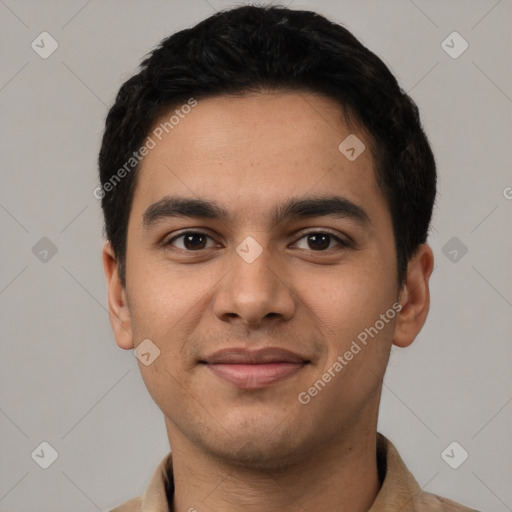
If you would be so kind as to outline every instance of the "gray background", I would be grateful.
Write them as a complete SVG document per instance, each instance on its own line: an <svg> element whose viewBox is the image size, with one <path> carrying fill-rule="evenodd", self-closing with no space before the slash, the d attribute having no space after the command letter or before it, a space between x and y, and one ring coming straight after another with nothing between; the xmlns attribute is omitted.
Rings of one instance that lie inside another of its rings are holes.
<svg viewBox="0 0 512 512"><path fill-rule="evenodd" d="M221 0L157 1L53 1L0 0L0 81L1 124L0 253L1 383L0 406L0 511L30 512L105 511L143 491L152 472L169 449L162 415L144 388L133 353L116 348L108 321L105 283L100 259L102 222L99 204L91 193L97 184L96 160L106 112L122 82L134 73L142 57L164 37L232 4ZM483 510L512 510L512 428L511 329L512 295L511 238L512 176L510 172L512 112L510 1L292 1L290 7L313 9L345 25L384 60L418 104L438 162L440 187L431 241L437 259L432 281L432 308L427 325L410 349L393 349L383 393L379 430L393 440L421 487ZM455 440L470 454L458 470L447 466L440 453ZM42 469L30 456L43 440L49 442L60 455L48 469ZM60 46L44 60L30 46L42 31L48 31ZM461 56L453 60L440 45L455 30L470 44ZM58 252L45 254L45 237L52 241Z"/></svg>

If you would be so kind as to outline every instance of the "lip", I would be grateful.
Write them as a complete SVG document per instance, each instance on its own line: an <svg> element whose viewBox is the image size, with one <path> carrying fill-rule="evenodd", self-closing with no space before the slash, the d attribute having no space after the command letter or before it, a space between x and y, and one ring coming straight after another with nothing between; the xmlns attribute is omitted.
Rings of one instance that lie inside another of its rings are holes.
<svg viewBox="0 0 512 512"><path fill-rule="evenodd" d="M310 362L299 355L287 350L275 348L268 348L257 350L235 349L227 349L216 352L201 362L218 377L242 389L255 389L267 387L292 376L298 372Z"/></svg>

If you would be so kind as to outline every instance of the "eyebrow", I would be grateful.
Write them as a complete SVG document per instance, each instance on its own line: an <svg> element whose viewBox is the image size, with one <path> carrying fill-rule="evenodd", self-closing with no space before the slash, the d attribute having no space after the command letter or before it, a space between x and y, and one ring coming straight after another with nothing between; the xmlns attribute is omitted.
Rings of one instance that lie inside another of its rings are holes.
<svg viewBox="0 0 512 512"><path fill-rule="evenodd" d="M319 197L292 198L275 208L271 214L271 220L274 226L286 220L292 220L316 217L330 216L336 218L349 218L362 225L370 224L369 216L363 208L346 198L334 195ZM202 219L219 220L228 223L231 219L229 212L213 201L203 199L166 196L148 207L143 214L143 227L148 229L159 222L168 218L185 217Z"/></svg>

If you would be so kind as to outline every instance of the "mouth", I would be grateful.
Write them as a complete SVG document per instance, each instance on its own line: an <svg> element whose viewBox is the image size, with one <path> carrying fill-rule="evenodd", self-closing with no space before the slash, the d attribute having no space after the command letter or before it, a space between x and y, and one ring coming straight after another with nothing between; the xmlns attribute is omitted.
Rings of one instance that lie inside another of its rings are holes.
<svg viewBox="0 0 512 512"><path fill-rule="evenodd" d="M310 361L290 351L275 348L268 348L259 350L231 349L223 350L215 353L200 362L217 377L241 389L257 389L267 387L273 384L291 377L301 371Z"/></svg>

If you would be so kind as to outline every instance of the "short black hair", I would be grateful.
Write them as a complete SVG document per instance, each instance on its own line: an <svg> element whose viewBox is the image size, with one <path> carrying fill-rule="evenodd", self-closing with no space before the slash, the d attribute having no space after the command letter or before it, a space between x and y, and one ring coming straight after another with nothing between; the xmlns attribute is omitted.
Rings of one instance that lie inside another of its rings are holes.
<svg viewBox="0 0 512 512"><path fill-rule="evenodd" d="M204 98L225 95L238 95L265 90L307 91L323 95L336 101L344 111L351 113L370 135L377 181L388 202L393 225L397 258L398 283L402 284L406 274L408 262L421 244L426 242L436 193L436 167L433 154L420 122L418 108L412 99L401 89L393 75L382 60L364 46L345 28L314 12L288 9L281 6L243 6L218 12L193 27L178 32L165 39L142 61L139 72L122 85L108 114L98 160L101 186L96 189L102 201L106 237L112 244L122 284L126 285L125 274L127 227L140 163L134 157L158 119L172 108Z"/></svg>

